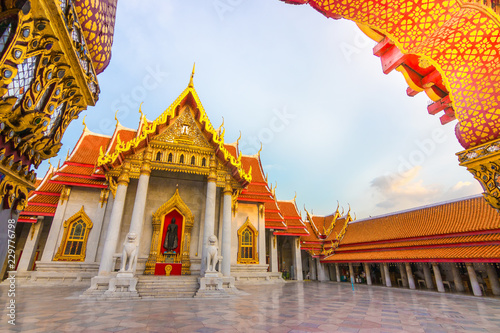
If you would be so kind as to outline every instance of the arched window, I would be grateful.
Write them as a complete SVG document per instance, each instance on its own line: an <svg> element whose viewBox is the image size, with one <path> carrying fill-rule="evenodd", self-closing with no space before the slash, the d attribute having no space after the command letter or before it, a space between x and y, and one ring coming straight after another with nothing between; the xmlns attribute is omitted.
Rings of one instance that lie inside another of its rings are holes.
<svg viewBox="0 0 500 333"><path fill-rule="evenodd" d="M248 218L247 218L246 222L242 225L238 231L239 246L237 262L241 264L258 264L257 251L256 253L257 245L257 238L258 232L255 228L250 222Z"/></svg>
<svg viewBox="0 0 500 333"><path fill-rule="evenodd" d="M179 163L182 164L184 163L184 156L183 154L180 156Z"/></svg>
<svg viewBox="0 0 500 333"><path fill-rule="evenodd" d="M205 167L206 165L206 160L205 156L202 160L202 166Z"/></svg>
<svg viewBox="0 0 500 333"><path fill-rule="evenodd" d="M161 161L162 154L160 153L162 152L158 152L156 156L156 161Z"/></svg>
<svg viewBox="0 0 500 333"><path fill-rule="evenodd" d="M85 212L83 205L79 212L78 212L69 219L64 222L64 228L63 237L59 249L54 257L54 261L84 261L86 253L86 246L90 230L93 225L90 219Z"/></svg>
<svg viewBox="0 0 500 333"><path fill-rule="evenodd" d="M168 162L172 162L173 158L173 157L172 153L169 153L168 158Z"/></svg>
<svg viewBox="0 0 500 333"><path fill-rule="evenodd" d="M195 165L195 156L192 156L191 159L191 165Z"/></svg>

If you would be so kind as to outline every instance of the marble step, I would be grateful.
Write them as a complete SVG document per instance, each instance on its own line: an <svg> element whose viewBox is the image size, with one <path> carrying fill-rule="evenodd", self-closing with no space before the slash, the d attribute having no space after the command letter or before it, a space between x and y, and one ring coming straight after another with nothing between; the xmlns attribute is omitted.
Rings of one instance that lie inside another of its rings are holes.
<svg viewBox="0 0 500 333"><path fill-rule="evenodd" d="M173 276L169 277L161 276L140 276L136 289L142 298L192 298L199 288L198 277L196 276Z"/></svg>

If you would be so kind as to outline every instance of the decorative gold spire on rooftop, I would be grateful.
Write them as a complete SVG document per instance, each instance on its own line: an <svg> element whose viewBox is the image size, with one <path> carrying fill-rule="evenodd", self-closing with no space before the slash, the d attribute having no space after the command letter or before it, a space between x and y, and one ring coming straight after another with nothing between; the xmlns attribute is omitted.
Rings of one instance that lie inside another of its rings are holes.
<svg viewBox="0 0 500 333"><path fill-rule="evenodd" d="M190 81L188 87L194 88L193 79L195 72L195 62L193 65L192 73L190 79Z"/></svg>

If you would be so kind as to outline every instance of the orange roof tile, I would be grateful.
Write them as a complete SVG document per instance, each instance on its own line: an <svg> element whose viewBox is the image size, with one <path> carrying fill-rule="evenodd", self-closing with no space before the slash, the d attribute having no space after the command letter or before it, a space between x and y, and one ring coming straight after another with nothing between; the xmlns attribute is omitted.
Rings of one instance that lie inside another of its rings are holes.
<svg viewBox="0 0 500 333"><path fill-rule="evenodd" d="M101 146L104 151L109 144L110 138L109 136L102 135L91 132L85 128L77 143L67 161L84 164L88 164L95 165L99 156Z"/></svg>

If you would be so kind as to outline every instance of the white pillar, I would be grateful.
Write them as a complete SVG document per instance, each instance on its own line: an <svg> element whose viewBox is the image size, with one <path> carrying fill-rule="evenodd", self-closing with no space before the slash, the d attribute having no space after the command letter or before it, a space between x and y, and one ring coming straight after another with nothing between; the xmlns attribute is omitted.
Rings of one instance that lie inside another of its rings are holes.
<svg viewBox="0 0 500 333"><path fill-rule="evenodd" d="M431 274L430 269L427 263L423 263L423 267L424 277L427 289L433 289L434 287Z"/></svg>
<svg viewBox="0 0 500 333"><path fill-rule="evenodd" d="M303 281L302 262L301 254L300 239L299 237L294 237L293 243L294 245L292 249L293 259L294 260L295 278L298 281ZM319 258L318 261L319 263Z"/></svg>
<svg viewBox="0 0 500 333"><path fill-rule="evenodd" d="M354 271L352 263L347 264L349 265L350 280L351 284L354 284L355 282Z"/></svg>
<svg viewBox="0 0 500 333"><path fill-rule="evenodd" d="M495 268L492 264L486 264L486 269L492 290L493 294L497 296L500 295L500 285L498 275Z"/></svg>
<svg viewBox="0 0 500 333"><path fill-rule="evenodd" d="M482 291L479 284L477 280L476 272L475 271L472 263L466 263L466 265L468 273L472 287L473 292L474 296L482 296Z"/></svg>
<svg viewBox="0 0 500 333"><path fill-rule="evenodd" d="M454 280L454 283L456 291L460 292L464 292L465 290L464 284L463 283L462 278L456 264L455 263L451 263L451 268Z"/></svg>
<svg viewBox="0 0 500 333"><path fill-rule="evenodd" d="M113 262L113 256L116 250L122 219L123 211L129 180L130 162L127 161L123 164L121 173L119 177L114 201L109 222L105 241L101 258L99 269L99 275L108 275L114 271Z"/></svg>
<svg viewBox="0 0 500 333"><path fill-rule="evenodd" d="M45 262L51 262L60 244L60 238L62 238L62 229L63 221L69 199L71 188L66 186L63 186L56 210L55 214L51 223L49 233L47 237L41 259L40 261Z"/></svg>
<svg viewBox="0 0 500 333"><path fill-rule="evenodd" d="M445 292L444 286L443 284L442 277L440 272L438 263L432 263L432 265L436 281L437 288L438 292Z"/></svg>
<svg viewBox="0 0 500 333"><path fill-rule="evenodd" d="M110 193L109 189L101 189L100 197L99 201L95 207L96 212L94 216L92 231L89 234L87 242L86 250L85 263L92 263L99 262L97 255L98 247L100 242L106 209Z"/></svg>
<svg viewBox="0 0 500 333"><path fill-rule="evenodd" d="M384 265L383 263L380 263L381 280L382 285L386 286L386 281Z"/></svg>
<svg viewBox="0 0 500 333"><path fill-rule="evenodd" d="M316 267L315 259L311 256L309 258L310 275L310 279L313 280L317 280Z"/></svg>
<svg viewBox="0 0 500 333"><path fill-rule="evenodd" d="M210 161L210 172L207 181L207 190L205 212L205 216L203 238L202 254L201 263L200 275L204 276L206 268L206 254L208 243L208 238L214 234L215 217L216 195L216 184L217 176L216 171L217 163L215 159L215 156L211 156Z"/></svg>
<svg viewBox="0 0 500 333"><path fill-rule="evenodd" d="M37 222L32 224L29 232L28 237L24 246L22 254L18 264L17 270L18 272L25 271L29 271L33 265L35 257L36 252L43 227L43 217L38 217Z"/></svg>
<svg viewBox="0 0 500 333"><path fill-rule="evenodd" d="M384 263L383 266L384 266L384 270L386 282L386 286L388 287L392 287L391 276L390 278L389 268L387 263Z"/></svg>
<svg viewBox="0 0 500 333"><path fill-rule="evenodd" d="M416 289L415 281L413 275L411 267L411 264L408 262L406 262L405 264L407 279L408 277L408 284L410 289Z"/></svg>
<svg viewBox="0 0 500 333"><path fill-rule="evenodd" d="M400 272L402 282L402 286L405 288L409 287L408 286L408 281L406 273L406 269L403 263L398 264Z"/></svg>
<svg viewBox="0 0 500 333"><path fill-rule="evenodd" d="M231 242L232 202L232 198L231 177L228 175L226 179L225 187L223 193L223 209L222 232L222 245L221 254L223 258L222 261L222 274L227 277L231 276L230 272L231 262L230 263L231 251Z"/></svg>
<svg viewBox="0 0 500 333"><path fill-rule="evenodd" d="M341 278L340 273L339 264L337 263L335 263L336 279L337 282L341 282Z"/></svg>
<svg viewBox="0 0 500 333"><path fill-rule="evenodd" d="M278 236L274 235L274 231L272 228L269 233L269 244L270 250L269 248L270 260L270 272L278 272L278 256L277 241L277 237Z"/></svg>
<svg viewBox="0 0 500 333"><path fill-rule="evenodd" d="M365 274L366 276L367 285L372 285L371 274L370 266L369 263L364 263Z"/></svg>
<svg viewBox="0 0 500 333"><path fill-rule="evenodd" d="M139 258L140 250L141 237L143 228L144 220L144 216L150 176L151 170L150 163L151 155L151 151L149 147L147 147L144 154L144 159L141 167L139 179L132 213L131 222L129 229L129 233L136 233L137 259ZM134 274L136 271L136 267L134 267ZM179 244L181 241L179 239Z"/></svg>

